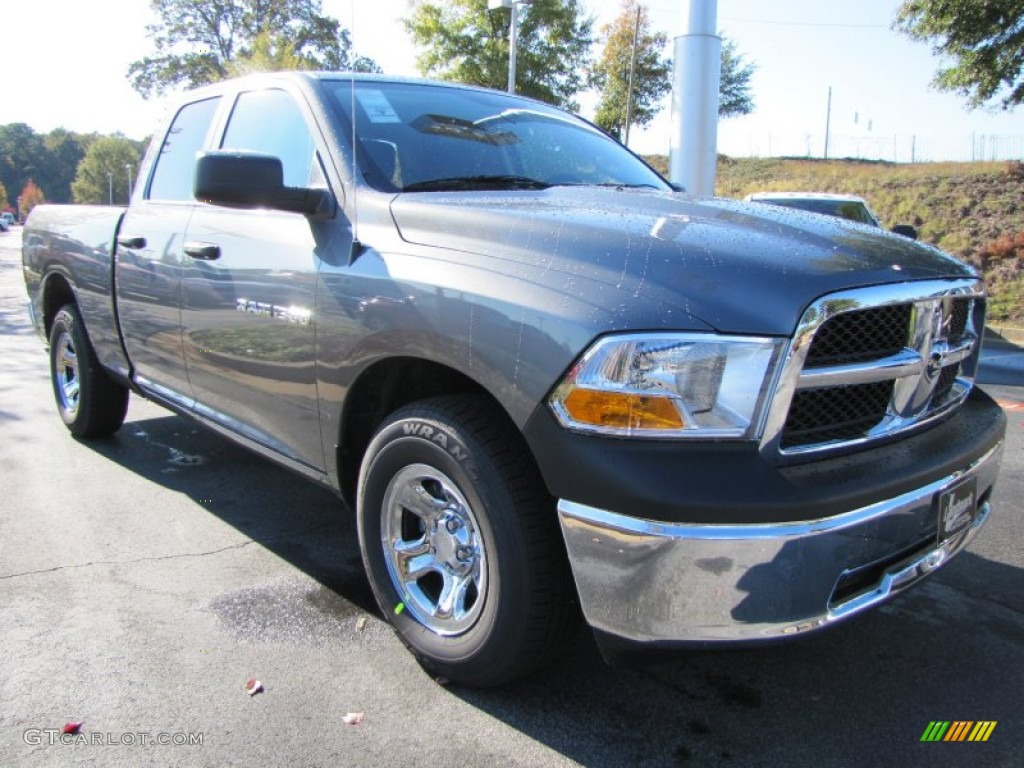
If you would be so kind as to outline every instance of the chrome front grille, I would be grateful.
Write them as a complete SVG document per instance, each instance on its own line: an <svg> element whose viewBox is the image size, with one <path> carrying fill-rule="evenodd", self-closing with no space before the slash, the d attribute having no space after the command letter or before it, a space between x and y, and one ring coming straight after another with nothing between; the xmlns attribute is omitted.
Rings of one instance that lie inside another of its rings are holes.
<svg viewBox="0 0 1024 768"><path fill-rule="evenodd" d="M783 450L801 446L822 444L859 438L883 421L892 397L893 387L892 380L873 383L810 389L798 391L793 399L781 438L781 446Z"/></svg>
<svg viewBox="0 0 1024 768"><path fill-rule="evenodd" d="M785 455L800 455L866 443L918 425L949 412L965 400L973 383L984 316L984 287L978 279L909 283L855 290L824 297L807 309L792 343L766 424L763 448Z"/></svg>
<svg viewBox="0 0 1024 768"><path fill-rule="evenodd" d="M819 328L808 352L805 366L823 366L874 360L896 354L905 348L907 343L912 304L903 304L871 309L851 311L836 316Z"/></svg>

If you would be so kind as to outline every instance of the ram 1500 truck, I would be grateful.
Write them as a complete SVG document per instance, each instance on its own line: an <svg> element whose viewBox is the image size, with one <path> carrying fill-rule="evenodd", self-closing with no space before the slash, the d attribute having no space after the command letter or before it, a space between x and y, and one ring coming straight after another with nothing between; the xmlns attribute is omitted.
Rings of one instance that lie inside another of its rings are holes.
<svg viewBox="0 0 1024 768"><path fill-rule="evenodd" d="M38 206L25 227L23 262L34 322L48 344L57 411L76 438L108 437L121 426L131 390L337 491L356 515L365 569L383 614L426 669L464 684L495 685L536 669L565 645L580 611L601 640L657 647L773 640L820 629L884 601L944 565L965 546L987 518L1006 424L1000 408L974 385L985 315L985 288L972 269L933 248L859 224L756 204L688 197L587 122L537 102L477 88L334 73L290 73L226 82L186 94L154 136L129 208Z"/></svg>

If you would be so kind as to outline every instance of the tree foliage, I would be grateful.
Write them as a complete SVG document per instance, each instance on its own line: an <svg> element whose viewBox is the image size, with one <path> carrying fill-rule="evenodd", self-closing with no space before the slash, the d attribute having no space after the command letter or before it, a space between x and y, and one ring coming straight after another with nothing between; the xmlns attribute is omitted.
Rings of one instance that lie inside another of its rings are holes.
<svg viewBox="0 0 1024 768"><path fill-rule="evenodd" d="M11 193L21 189L30 178L38 178L43 179L47 176L49 165L43 138L25 123L14 123L0 126L0 180Z"/></svg>
<svg viewBox="0 0 1024 768"><path fill-rule="evenodd" d="M260 72L295 70L307 69L306 62L295 52L294 48L288 41L276 39L269 32L261 32L253 42L251 51L226 63L225 68L229 76L234 77Z"/></svg>
<svg viewBox="0 0 1024 768"><path fill-rule="evenodd" d="M95 135L83 135L70 132L63 128L57 128L42 138L45 154L44 166L45 172L38 178L45 189L49 190L50 199L57 201L66 201L70 199L72 182L77 168L91 143L96 139Z"/></svg>
<svg viewBox="0 0 1024 768"><path fill-rule="evenodd" d="M68 202L71 198L70 186L75 175L75 171L89 144L97 137L93 134L79 134L58 128L48 134L40 134L24 123L0 124L0 181L8 191L10 205L17 202L9 197L22 188L30 178L40 186L48 191L49 198L56 202Z"/></svg>
<svg viewBox="0 0 1024 768"><path fill-rule="evenodd" d="M593 84L602 91L595 122L615 136L621 136L626 121L629 72L638 9L640 18L633 86L632 125L643 126L648 124L664 106L663 98L671 89L672 61L662 55L668 41L665 33L651 31L647 8L634 0L623 0L621 15L602 30L603 51L594 69ZM723 37L721 56L721 74L719 96L719 115L726 118L751 113L755 107L750 90L750 80L757 67L737 51L736 43Z"/></svg>
<svg viewBox="0 0 1024 768"><path fill-rule="evenodd" d="M594 68L593 83L602 92L594 122L617 137L623 135L626 122L631 63L633 68L631 123L638 126L648 125L662 108L661 100L671 89L672 62L661 55L669 39L664 32L652 32L647 7L634 0L623 0L621 13L616 19L601 29L602 52ZM633 57L634 35L637 39L635 61Z"/></svg>
<svg viewBox="0 0 1024 768"><path fill-rule="evenodd" d="M181 84L193 87L217 81L231 75L230 65L235 60L273 62L280 53L293 68L337 70L381 71L371 59L354 55L349 34L335 18L322 14L321 0L151 0L151 8L161 21L146 28L155 45L155 53L131 64L127 73L131 84L144 97L161 94L167 89Z"/></svg>
<svg viewBox="0 0 1024 768"><path fill-rule="evenodd" d="M951 65L939 67L932 84L939 89L962 94L973 109L998 98L1003 109L1010 109L1024 102L1024 0L905 0L897 11L893 27L916 40L931 43L935 53L951 61Z"/></svg>
<svg viewBox="0 0 1024 768"><path fill-rule="evenodd" d="M24 186L19 197L19 215L23 217L27 216L35 206L46 202L45 194L41 188L30 178Z"/></svg>
<svg viewBox="0 0 1024 768"><path fill-rule="evenodd" d="M506 90L508 78L510 10L504 9L487 10L487 0L448 0L442 3L419 0L405 23L414 43L422 49L416 63L422 74L439 79ZM566 108L575 108L574 96L587 86L593 19L586 15L582 0L535 0L531 5L519 7L516 83L518 93Z"/></svg>
<svg viewBox="0 0 1024 768"><path fill-rule="evenodd" d="M1 181L0 183L0 212L6 211L10 209L10 204L8 200L6 188Z"/></svg>
<svg viewBox="0 0 1024 768"><path fill-rule="evenodd" d="M738 52L735 42L723 36L721 56L721 75L719 93L719 116L725 118L750 114L754 109L754 103L750 88L750 80L757 67L753 62L747 62L744 56Z"/></svg>
<svg viewBox="0 0 1024 768"><path fill-rule="evenodd" d="M137 174L143 149L140 143L120 136L101 137L93 142L78 167L72 188L74 202L88 204L126 204L129 196L129 177Z"/></svg>

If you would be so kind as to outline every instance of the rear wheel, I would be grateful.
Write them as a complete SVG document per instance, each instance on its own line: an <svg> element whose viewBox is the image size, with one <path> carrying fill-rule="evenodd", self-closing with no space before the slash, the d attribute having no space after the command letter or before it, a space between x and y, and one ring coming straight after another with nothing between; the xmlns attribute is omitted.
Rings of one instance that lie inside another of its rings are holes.
<svg viewBox="0 0 1024 768"><path fill-rule="evenodd" d="M99 364L88 338L78 310L72 303L60 308L54 319L50 335L50 370L56 402L60 416L73 435L83 438L107 436L117 431L123 423L126 414L129 394L128 389L109 377Z"/></svg>
<svg viewBox="0 0 1024 768"><path fill-rule="evenodd" d="M573 590L553 504L521 439L504 415L482 397L444 397L413 404L393 414L377 432L366 453L361 470L358 509L360 544L369 578L380 607L405 642L429 671L459 683L478 686L497 685L528 673L550 661L569 640L576 616Z"/></svg>

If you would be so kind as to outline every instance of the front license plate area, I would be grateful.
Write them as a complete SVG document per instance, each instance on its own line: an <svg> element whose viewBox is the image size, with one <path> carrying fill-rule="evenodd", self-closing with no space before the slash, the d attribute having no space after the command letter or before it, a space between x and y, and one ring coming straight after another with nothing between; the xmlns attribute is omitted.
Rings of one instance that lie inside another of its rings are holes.
<svg viewBox="0 0 1024 768"><path fill-rule="evenodd" d="M973 523L977 516L978 506L976 478L972 477L941 493L938 498L938 540L941 542L960 532Z"/></svg>

